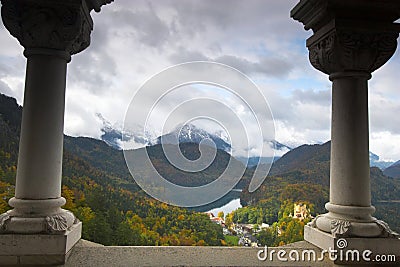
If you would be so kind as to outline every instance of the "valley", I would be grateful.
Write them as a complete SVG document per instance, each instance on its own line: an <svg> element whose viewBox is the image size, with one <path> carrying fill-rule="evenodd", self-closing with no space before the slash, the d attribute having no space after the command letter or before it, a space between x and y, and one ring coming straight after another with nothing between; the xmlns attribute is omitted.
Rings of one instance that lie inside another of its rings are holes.
<svg viewBox="0 0 400 267"><path fill-rule="evenodd" d="M302 236L301 227L304 221L300 223L290 216L296 203L307 203L312 217L325 212L324 205L328 200L329 186L329 174L330 142L293 148L277 143L272 145L288 151L281 158L275 159L269 175L255 192L249 193L247 189L256 165L263 162L262 158L250 159L244 174L233 190L220 199L203 206L187 209L167 205L153 199L143 192L132 177L125 163L123 152L117 147L108 142L91 138L65 136L64 141L63 176L63 195L67 200L66 208L72 210L84 224L83 238L108 245L228 245L221 226L212 222L203 212L216 211L235 200L235 210L225 213L225 219L232 223L281 225L291 223L291 231L297 231L295 235L290 236L287 228L282 228L281 238L271 241L272 232L262 231L256 234L262 240L277 245L296 241ZM17 163L18 147L22 108L10 97L0 95L0 213L10 209L7 203L8 199L13 196ZM199 186L212 182L224 169L230 160L243 166L243 158L237 160L229 154L230 144L215 135L214 139L218 141L217 161L203 171L195 174L178 170L170 164L163 154L159 140L146 148L155 167L170 181L183 186ZM372 202L377 208L376 216L388 222L393 230L400 231L400 180L395 171L399 165L395 164L383 171L377 167L371 167ZM179 144L170 143L169 146L179 146L185 156L191 160L199 157L198 143L202 135L210 139L211 134L207 133L196 134L197 129L191 127L190 131L192 135L180 140ZM114 141L120 137L119 132L110 126L107 131L113 132ZM376 155L371 157L376 161Z"/></svg>

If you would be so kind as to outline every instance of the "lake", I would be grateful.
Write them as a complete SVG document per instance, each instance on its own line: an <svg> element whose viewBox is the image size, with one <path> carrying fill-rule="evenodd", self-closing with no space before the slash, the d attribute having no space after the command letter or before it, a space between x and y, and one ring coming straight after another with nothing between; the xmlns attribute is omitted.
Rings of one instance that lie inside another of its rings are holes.
<svg viewBox="0 0 400 267"><path fill-rule="evenodd" d="M213 209L208 211L214 214L214 216L218 216L216 215L221 211L225 212L224 213L224 215L226 215L239 208L243 206L240 203L240 198L239 198L231 200L229 203L228 203L220 207L216 208Z"/></svg>
<svg viewBox="0 0 400 267"><path fill-rule="evenodd" d="M241 189L234 189L221 198L209 204L197 207L189 208L190 210L194 210L200 212L209 212L211 211L216 217L218 212L219 211L224 211L224 214L226 214L226 211L230 212L236 209L241 207L240 200Z"/></svg>

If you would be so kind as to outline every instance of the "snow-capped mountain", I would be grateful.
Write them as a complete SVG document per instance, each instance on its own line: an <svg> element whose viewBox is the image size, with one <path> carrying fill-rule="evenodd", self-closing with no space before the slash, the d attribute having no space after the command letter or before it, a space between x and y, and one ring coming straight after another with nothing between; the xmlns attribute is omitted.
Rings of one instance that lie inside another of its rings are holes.
<svg viewBox="0 0 400 267"><path fill-rule="evenodd" d="M100 113L96 113L97 118L102 122L103 126L101 130L102 130L103 133L100 138L110 146L117 149L120 149L120 145L119 142L122 138L122 134L121 130L116 129L112 126L110 122L105 119Z"/></svg>
<svg viewBox="0 0 400 267"><path fill-rule="evenodd" d="M270 142L274 149L275 150L287 152L293 149L292 148L287 145L281 143L275 140L274 140L270 141Z"/></svg>
<svg viewBox="0 0 400 267"><path fill-rule="evenodd" d="M377 167L383 170L387 168L388 167L394 163L391 161L381 161L379 156L370 151L369 153L370 165L372 167Z"/></svg>
<svg viewBox="0 0 400 267"><path fill-rule="evenodd" d="M152 134L148 133L142 134L138 133L124 132L121 126L117 125L113 125L108 121L99 113L95 115L102 121L103 127L100 129L103 133L100 138L110 146L116 149L121 150L122 140L122 135L127 140L132 140L141 147L148 146L156 144L155 139Z"/></svg>
<svg viewBox="0 0 400 267"><path fill-rule="evenodd" d="M205 139L211 139L215 143L216 147L229 153L231 152L231 147L229 143L225 141L223 137L218 135L218 133L214 134L210 133L191 124L187 124L182 127L177 127L171 132L162 136L156 136L150 133L141 134L139 133L123 132L122 127L114 126L100 114L95 114L103 123L101 139L109 145L117 149L121 149L122 139L123 133L126 140L125 141L131 140L135 142L137 148L146 146L150 146L160 144L162 139L165 144L176 144L176 139L180 143L189 143L187 142L199 143Z"/></svg>
<svg viewBox="0 0 400 267"><path fill-rule="evenodd" d="M217 148L225 151L231 153L232 148L227 137L220 132L210 133L192 124L187 124L182 127L177 127L171 132L162 137L165 144L176 144L176 139L180 143L186 143L190 142L199 143L205 139L210 139L215 143ZM98 112L97 116L101 121L103 123L101 139L111 146L117 149L121 149L123 131L121 126L113 125L100 114ZM152 133L131 133L123 132L126 139L134 141L136 145L136 148L155 145L161 143L161 136L157 136ZM274 161L284 154L293 149L289 146L281 143L275 140L269 142L275 153ZM269 162L273 159L269 157L234 157L251 167L261 163ZM370 161L370 166L375 166L383 170L393 164L393 162L381 161L378 155L371 152L369 153Z"/></svg>
<svg viewBox="0 0 400 267"><path fill-rule="evenodd" d="M154 134L150 133L124 132L125 141L133 140L136 145L135 148L160 144L162 139L165 144L176 144L176 139L180 143L189 143L187 142L199 143L205 139L211 139L215 144L218 149L231 153L232 149L229 139L223 132L219 132L211 133L192 124L185 124L187 125L177 127L172 131L162 136L157 136ZM96 114L103 124L101 139L111 146L117 149L121 149L123 131L121 126L113 125L100 114ZM290 147L275 140L273 140L268 143L275 151L276 155L280 156L292 149ZM262 162L266 159L257 157L257 159L250 159L251 162ZM248 160L243 158L242 161L246 161Z"/></svg>
<svg viewBox="0 0 400 267"><path fill-rule="evenodd" d="M199 128L192 124L187 124L182 127L176 127L174 131L165 135L161 136L157 138L157 144L161 144L162 140L166 144L173 144L181 143L189 143L187 142L199 143L205 139L211 139L215 144L218 149L223 150L229 153L231 152L231 145L215 134L212 134L204 130Z"/></svg>

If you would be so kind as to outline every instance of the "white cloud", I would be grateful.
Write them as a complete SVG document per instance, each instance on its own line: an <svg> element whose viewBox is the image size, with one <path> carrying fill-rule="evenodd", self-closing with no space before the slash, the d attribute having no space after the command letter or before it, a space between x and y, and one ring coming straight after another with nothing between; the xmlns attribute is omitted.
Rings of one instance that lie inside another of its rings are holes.
<svg viewBox="0 0 400 267"><path fill-rule="evenodd" d="M127 107L138 88L153 75L174 64L196 60L214 60L232 65L253 79L261 89L269 103L276 122L276 140L291 146L330 140L330 83L327 76L313 69L308 60L308 54L304 40L312 34L303 30L303 26L289 17L290 10L298 1L230 0L213 1L209 0L175 0L155 1L139 0L134 2L127 0L120 0L104 7L100 13L93 13L94 25L91 47L73 57L72 62L68 64L67 99L65 121L66 134L100 137L101 122L97 120L95 114L100 113L113 123L122 124ZM400 111L400 93L397 80L397 75L400 64L398 51L390 62L374 73L370 82L371 150L383 158L400 159L400 144L397 140L400 133L400 122L397 115ZM22 104L25 67L25 59L22 55L23 49L1 24L0 29L0 92L14 96ZM160 111L166 112L185 97L196 97L201 94L196 91L189 91L165 102ZM225 98L225 104L232 106L247 119L247 113L233 99ZM247 91L246 97L257 101L257 95ZM158 92L147 92L149 98ZM249 127L249 132L254 133L254 129ZM261 107L254 106L257 112ZM227 119L229 115L221 114Z"/></svg>
<svg viewBox="0 0 400 267"><path fill-rule="evenodd" d="M400 134L394 134L390 132L386 131L378 131L370 133L370 150L376 154L380 156L380 161L398 161L399 159L400 136Z"/></svg>

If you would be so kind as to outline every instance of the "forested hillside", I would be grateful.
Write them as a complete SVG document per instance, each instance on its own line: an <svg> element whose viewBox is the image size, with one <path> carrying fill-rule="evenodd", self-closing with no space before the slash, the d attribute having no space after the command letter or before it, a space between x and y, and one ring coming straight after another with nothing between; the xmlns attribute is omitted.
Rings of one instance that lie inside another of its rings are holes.
<svg viewBox="0 0 400 267"><path fill-rule="evenodd" d="M83 222L83 229L82 238L107 245L225 245L221 226L211 222L207 215L200 213L166 205L148 197L139 189L130 175L124 163L122 152L112 149L103 142L88 138L80 138L66 137L63 162L63 180L62 195L66 198L67 202L64 208L72 210L77 217ZM13 196L14 192L18 147L22 108L17 105L15 99L0 94L0 214L11 208L7 204L8 199Z"/></svg>
<svg viewBox="0 0 400 267"><path fill-rule="evenodd" d="M385 175L395 178L400 178L400 161L397 161L390 166L385 169L384 172Z"/></svg>
<svg viewBox="0 0 400 267"><path fill-rule="evenodd" d="M63 181L62 194L67 200L65 208L72 210L83 223L83 238L107 245L225 245L221 226L211 222L207 215L185 209L169 206L147 196L137 185L126 167L122 151L117 150L98 140L90 138L65 136L64 141L63 170ZM227 220L232 222L277 225L286 231L278 238L274 232L264 232L259 236L263 243L276 245L301 240L304 222L298 222L287 216L293 208L294 203L306 203L313 215L325 212L324 205L328 200L329 192L329 172L330 142L320 145L304 145L292 150L275 162L269 175L258 190L250 194L246 189L254 169L248 169L236 187L243 189L240 197L243 207L231 214ZM0 214L10 208L7 203L8 199L13 196L15 180L22 109L14 99L0 94ZM230 159L236 164L242 166L241 162L237 161L224 151L218 149L216 161L203 171L195 174L181 171L169 164L163 153L160 144L146 148L156 169L172 182L186 186L196 186L209 183L221 174ZM400 204L392 201L400 199L400 179L385 176L379 168L371 168L371 184L373 204L377 207L377 217L386 221L395 231L400 231ZM182 143L179 148L188 159L197 159L200 155L197 143ZM217 206L229 202L230 194L215 202ZM212 204L198 209L204 211L213 208Z"/></svg>
<svg viewBox="0 0 400 267"><path fill-rule="evenodd" d="M320 145L304 145L294 149L275 162L271 170L270 174L263 183L255 192L249 193L246 189L242 191L241 198L242 205L251 205L247 208L249 214L252 207L257 209L259 214L263 214L265 221L271 223L277 220L277 215L280 208L286 200L294 202L304 202L311 203L315 215L326 212L323 204L329 201L329 173L330 151L330 142ZM372 167L370 172L371 178L372 204L379 207L375 215L379 218L388 222L395 230L400 231L400 204L391 203L391 200L400 200L400 179L392 178L384 175L380 169L376 167ZM256 215L251 218L257 218Z"/></svg>

